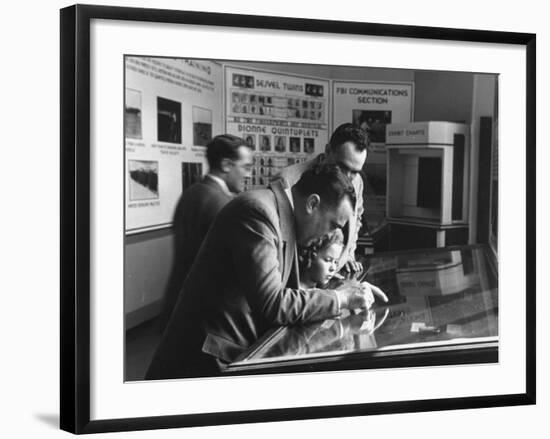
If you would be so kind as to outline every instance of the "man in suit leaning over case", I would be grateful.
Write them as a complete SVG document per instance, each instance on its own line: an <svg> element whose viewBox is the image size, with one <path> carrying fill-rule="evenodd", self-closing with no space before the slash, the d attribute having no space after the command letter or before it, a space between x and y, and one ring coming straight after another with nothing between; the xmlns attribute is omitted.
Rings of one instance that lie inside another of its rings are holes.
<svg viewBox="0 0 550 439"><path fill-rule="evenodd" d="M308 246L329 232L345 226L354 211L355 191L349 180L337 165L325 164L307 170L293 187L284 187L283 181L274 182L269 189L247 192L237 197L224 207L215 220L185 282L174 311L146 375L146 379L164 379L197 376L210 376L219 374L228 363L233 361L271 327L322 320L340 315L343 309L368 308L374 300L373 293L387 300L379 289L366 283L360 287L337 290L300 289L296 256L296 245Z"/></svg>
<svg viewBox="0 0 550 439"><path fill-rule="evenodd" d="M331 136L324 152L305 162L301 162L282 169L279 175L275 176L274 179L283 179L290 187L298 181L305 170L322 163L337 163L350 180L355 190L356 202L354 212L344 232L346 237L345 246L338 267L339 271L342 267L349 272L355 272L363 270L361 264L355 260L356 243L361 225L361 220L363 213L363 193L364 189L363 180L360 174L367 157L367 151L369 140L366 132L350 123L346 123L337 127Z"/></svg>
<svg viewBox="0 0 550 439"><path fill-rule="evenodd" d="M242 138L227 134L217 136L209 142L206 148L206 154L210 172L200 181L192 185L183 193L178 202L173 219L174 245L174 257L171 272L163 300L163 308L158 320L158 330L163 331L174 308L179 292L206 235L218 212L238 193L244 189L244 179L250 176L252 163L252 150Z"/></svg>

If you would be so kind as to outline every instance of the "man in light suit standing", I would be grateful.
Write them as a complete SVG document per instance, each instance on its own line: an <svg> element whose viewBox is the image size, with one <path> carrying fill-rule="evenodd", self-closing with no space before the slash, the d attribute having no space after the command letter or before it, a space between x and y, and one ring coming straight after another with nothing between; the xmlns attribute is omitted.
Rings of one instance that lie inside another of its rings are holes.
<svg viewBox="0 0 550 439"><path fill-rule="evenodd" d="M209 142L206 148L206 154L209 167L209 171L203 179L189 187L182 195L178 201L173 220L174 244L174 255L172 268L163 301L163 308L158 319L158 330L163 331L174 308L179 292L206 235L217 214L235 195L244 189L244 179L250 176L252 164L252 149L243 139L229 134L217 136Z"/></svg>
<svg viewBox="0 0 550 439"><path fill-rule="evenodd" d="M345 123L335 129L324 152L310 160L283 168L280 173L274 179L283 179L287 185L292 186L297 182L305 171L321 163L335 163L339 165L351 181L355 190L356 204L353 214L345 231L346 243L338 269L344 268L351 272L361 271L361 264L355 260L356 243L361 225L361 220L363 213L363 181L360 174L367 157L368 138L366 132L350 123Z"/></svg>
<svg viewBox="0 0 550 439"><path fill-rule="evenodd" d="M213 224L180 293L176 306L146 375L146 379L166 379L196 376L210 376L219 374L227 364L233 361L269 329L278 326L318 321L337 316L345 309L370 308L376 295L387 301L382 291L365 283L361 287L337 290L300 289L295 245L308 246L327 233L345 226L354 212L355 190L342 170L335 164L325 164L307 170L293 187L284 186L282 181L274 182L269 189L247 192L235 198L222 209Z"/></svg>

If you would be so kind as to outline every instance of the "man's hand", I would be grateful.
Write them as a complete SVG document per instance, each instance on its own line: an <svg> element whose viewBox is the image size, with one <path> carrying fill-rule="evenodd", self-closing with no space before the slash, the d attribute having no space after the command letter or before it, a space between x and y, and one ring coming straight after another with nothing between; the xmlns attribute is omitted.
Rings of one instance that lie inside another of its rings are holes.
<svg viewBox="0 0 550 439"><path fill-rule="evenodd" d="M386 303L390 300L388 298L386 295L380 288L365 281L360 283L366 297L365 298L367 304L366 308L369 310L375 301L375 297L379 299Z"/></svg>
<svg viewBox="0 0 550 439"><path fill-rule="evenodd" d="M341 286L336 292L338 294L340 301L341 308L346 308L351 310L356 309L370 309L374 303L376 297L387 303L388 299L384 292L379 288L367 282L352 282Z"/></svg>
<svg viewBox="0 0 550 439"><path fill-rule="evenodd" d="M343 265L343 270L351 274L355 273L360 272L364 269L361 263L357 261L353 260L349 260Z"/></svg>

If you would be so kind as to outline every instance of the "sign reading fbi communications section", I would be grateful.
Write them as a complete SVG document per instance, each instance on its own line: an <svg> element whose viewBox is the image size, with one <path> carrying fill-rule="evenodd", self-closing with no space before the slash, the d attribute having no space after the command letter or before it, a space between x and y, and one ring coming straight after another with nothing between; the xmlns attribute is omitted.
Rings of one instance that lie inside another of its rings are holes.
<svg viewBox="0 0 550 439"><path fill-rule="evenodd" d="M346 82L334 81L333 86L333 93L334 117L333 126L338 126L343 123L350 122L369 130L371 142L376 145L384 144L386 140L385 135L385 126L390 123L402 123L411 121L413 114L413 98L414 88L413 83L371 82Z"/></svg>
<svg viewBox="0 0 550 439"><path fill-rule="evenodd" d="M398 82L334 81L332 90L333 96L333 126L336 127L344 123L351 123L368 131L371 145L364 170L367 177L365 186L366 200L366 221L368 229L374 229L383 223L386 213L386 190L387 186L386 163L386 125L392 123L407 123L413 119L414 86L413 82Z"/></svg>
<svg viewBox="0 0 550 439"><path fill-rule="evenodd" d="M226 132L244 138L255 151L255 160L250 181L246 189L262 187L268 184L272 176L276 175L282 168L308 159L312 156L323 151L328 141L329 80L272 72L243 69L225 66L226 101Z"/></svg>

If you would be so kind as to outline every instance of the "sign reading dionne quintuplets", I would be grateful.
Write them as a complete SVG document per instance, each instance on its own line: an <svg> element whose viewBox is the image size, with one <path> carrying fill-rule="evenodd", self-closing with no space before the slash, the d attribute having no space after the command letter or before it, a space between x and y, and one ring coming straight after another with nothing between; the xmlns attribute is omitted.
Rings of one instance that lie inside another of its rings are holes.
<svg viewBox="0 0 550 439"><path fill-rule="evenodd" d="M314 155L323 151L328 141L329 80L272 72L226 66L224 71L225 75L226 109L226 131L245 139L255 152L255 159L251 177L247 189L263 187L284 167L306 160Z"/></svg>

